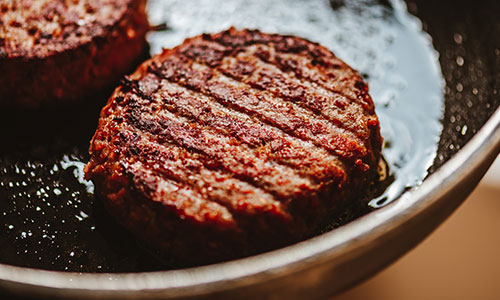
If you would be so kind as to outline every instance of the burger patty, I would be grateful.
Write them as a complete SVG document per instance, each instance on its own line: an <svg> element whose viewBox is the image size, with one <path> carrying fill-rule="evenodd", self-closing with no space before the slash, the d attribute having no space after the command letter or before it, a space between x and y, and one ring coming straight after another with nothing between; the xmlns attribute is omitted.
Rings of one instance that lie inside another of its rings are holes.
<svg viewBox="0 0 500 300"><path fill-rule="evenodd" d="M358 73L321 45L297 37L263 33L255 30L238 30L232 28L220 33L203 35L188 39L180 46L167 50L142 64L135 73L125 78L102 110L98 126L90 147L91 159L85 169L86 177L95 183L96 192L116 219L143 241L161 249L179 261L194 263L204 263L230 259L271 249L297 241L313 234L332 212L340 210L349 202L366 193L368 185L376 179L382 141L379 130L379 123L367 86Z"/></svg>
<svg viewBox="0 0 500 300"><path fill-rule="evenodd" d="M0 0L0 106L37 107L44 103L72 99L80 99L118 80L124 73L128 72L135 59L142 53L145 42L145 35L149 27L145 11L145 0L77 0L73 1L55 0Z"/></svg>

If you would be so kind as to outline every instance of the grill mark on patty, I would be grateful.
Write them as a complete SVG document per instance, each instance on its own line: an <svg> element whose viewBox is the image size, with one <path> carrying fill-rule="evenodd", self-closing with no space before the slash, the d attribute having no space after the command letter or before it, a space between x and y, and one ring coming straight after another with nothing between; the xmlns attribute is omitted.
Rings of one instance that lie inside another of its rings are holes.
<svg viewBox="0 0 500 300"><path fill-rule="evenodd" d="M319 46L321 54L329 53L328 58L335 59L333 63L322 56L318 57L316 52L312 54L313 58L314 68L318 67L351 71L350 79L355 78L355 84L344 86L344 91L354 91L354 96L348 97L334 92L302 76L301 80L297 80L297 74L292 75L283 71L276 65L263 62L259 57L270 59L271 53L261 50L253 54L251 50L256 50L254 45L248 44L251 49L244 48L228 49L221 45L197 39L186 45L181 45L175 52L185 60L191 60L222 70L224 74L254 87L269 91L280 98L293 102L298 102L302 107L309 109L334 123L336 127L343 128L357 137L355 143L361 143L371 153L371 142L376 141L370 132L369 128L377 128L379 124L378 120L374 115L374 105L368 93L368 87L354 70L338 59L328 50ZM372 163L377 159L373 154L368 157L368 163ZM308 65L302 65L308 74L313 74ZM330 80L330 82L340 82L343 80ZM243 55L247 59L236 58ZM363 164L363 168L367 168L368 164ZM226 67L229 60L230 68ZM381 146L375 143L376 148ZM264 86L259 85L264 82Z"/></svg>
<svg viewBox="0 0 500 300"><path fill-rule="evenodd" d="M180 218L188 218L193 221L201 223L208 222L222 226L237 227L232 215L227 208L215 202L206 201L201 195L189 187L182 187L173 181L166 179L158 180L151 170L138 161L126 166L129 171L136 186L138 187L155 202L174 209L178 215L183 216Z"/></svg>
<svg viewBox="0 0 500 300"><path fill-rule="evenodd" d="M235 56L244 56L241 58L250 58L259 64L263 64L264 66L278 69L290 79L301 84L306 84L310 87L324 89L323 94L331 93L330 97L334 97L336 101L333 106L342 108L339 98L346 98L341 100L353 105L355 109L362 114L367 115L365 103L359 99L358 94L352 92L356 80L352 79L360 77L354 71L339 63L335 73L327 72L319 66L313 64L314 59L309 57L291 53L287 53L277 52L274 48L269 45L253 45L240 52Z"/></svg>
<svg viewBox="0 0 500 300"><path fill-rule="evenodd" d="M156 135L159 143L171 142L204 155L205 165L209 168L222 168L234 174L234 177L246 181L263 189L284 200L292 198L297 198L305 194L314 193L320 188L308 179L302 177L293 169L266 160L257 153L245 145L240 143L234 138L222 136L213 132L212 128L189 122L184 118L173 114L167 110L156 110L153 115L147 108L155 105L150 103L145 104L135 95L130 95L129 105L130 109L126 114L127 119L138 129L152 133ZM130 101L137 101L137 105L130 104Z"/></svg>
<svg viewBox="0 0 500 300"><path fill-rule="evenodd" d="M273 34L269 35L262 35L259 31L239 32L231 30L214 35L206 35L202 36L203 42L214 42L225 48L226 55L228 51L235 54L254 46L273 48L276 55L274 58L277 66L284 71L292 70L299 77L313 81L334 92L337 92L355 101L361 100L363 107L371 113L374 113L374 105L369 95L365 84L359 74L335 56L332 52L318 44L293 37ZM258 57L264 60L268 60L272 59L269 52L265 52L256 53ZM297 64L298 60L290 60L290 56L302 60L306 60L310 63L304 64ZM328 79L324 78L323 74L327 75ZM313 68L316 72L310 72ZM315 76L306 76L313 74Z"/></svg>
<svg viewBox="0 0 500 300"><path fill-rule="evenodd" d="M251 62L260 62L279 70L282 77L285 73L290 81L290 75L302 81L292 80L294 85L299 85L301 89L308 90L313 83L313 90L317 92L318 87L334 94L329 96L337 98L335 102L328 105L323 105L323 109L327 107L345 107L346 100L363 114L367 111L373 113L374 107L361 78L356 71L350 68L332 54L331 60L322 60L318 62L319 58L278 51L273 43L265 44L254 43L235 49L228 48L216 41L203 40L177 49L179 53L190 59L207 65L211 67L217 67L224 64L224 60L233 57L249 57ZM307 95L309 99L322 104L321 99L316 99L315 95ZM341 102L339 97L346 97ZM307 87L300 86L305 83Z"/></svg>
<svg viewBox="0 0 500 300"><path fill-rule="evenodd" d="M242 59L244 64L250 64L255 72L243 76L240 80L246 82L245 77L250 78L247 83L251 86L264 82L271 81L270 87L264 90L272 90L276 96L287 99L283 94L296 93L303 95L306 101L297 100L293 102L298 102L302 107L310 109L321 115L336 125L337 127L345 129L355 134L357 138L356 142L362 142L363 145L369 149L368 153L372 153L372 144L376 147L381 147L376 142L376 138L373 137L371 129L379 127L379 122L377 118L374 114L374 105L368 93L368 86L359 78L355 85L361 84L356 88L365 89L360 97L368 97L367 99L351 102L344 96L333 93L329 90L313 82L305 80L298 81L296 78L291 78L284 73L277 67L272 64L260 63L256 57L244 52L240 52L236 58L226 56L223 60L222 68L224 68L224 61L232 61L232 63L241 64L240 59ZM234 74L242 74L237 70L241 68L237 66L235 72L229 71ZM375 155L370 155L369 159L373 162L376 160ZM301 70L311 71L306 66L302 66ZM344 89L346 90L353 90L352 86ZM255 76L253 80L250 77ZM262 88L267 85L267 82Z"/></svg>
<svg viewBox="0 0 500 300"><path fill-rule="evenodd" d="M275 51L275 49L264 45L260 45L254 48L253 54L262 61L273 65L280 69L281 71L300 79L315 83L323 88L332 92L346 97L350 104L362 107L364 115L365 114L374 112L374 105L363 86L358 83L363 80L357 72L345 66L346 65L336 58L332 59L335 61L329 63L329 69L317 63L314 58L306 57L291 53L284 53Z"/></svg>
<svg viewBox="0 0 500 300"><path fill-rule="evenodd" d="M171 112L196 121L220 133L240 141L254 148L258 148L256 153L282 164L295 168L301 175L308 176L320 182L342 185L346 180L345 165L339 160L337 156L307 141L295 138L275 127L270 126L252 118L247 115L221 105L213 98L201 95L174 83L158 78L153 74L148 74L139 82L126 79L122 84L144 98L163 104L162 108L167 109Z"/></svg>
<svg viewBox="0 0 500 300"><path fill-rule="evenodd" d="M303 84L307 85L305 89L309 89L316 91L319 89L322 95L327 98L335 98L335 101L323 106L336 108L343 110L347 105L358 113L365 116L370 116L370 110L373 110L373 105L364 102L365 99L359 97L359 93L354 92L357 81L362 79L357 72L349 68L337 59L338 63L334 69L330 68L326 69L320 65L314 64L314 58L291 53L281 53L269 45L253 45L238 53L235 57L240 57L244 59L249 59L267 68L272 68L274 71L279 70L281 75L299 85Z"/></svg>
<svg viewBox="0 0 500 300"><path fill-rule="evenodd" d="M252 87L264 90L269 91L275 96L291 102L296 103L302 107L322 116L331 122L336 126L347 130L355 134L359 139L365 143L368 135L366 133L367 127L366 117L361 109L357 109L355 104L349 105L349 109L354 111L346 111L347 104L344 96L327 91L316 84L305 81L299 82L297 79L291 78L274 65L259 62L254 56L248 56L246 53L240 52L237 57L225 57L220 68L224 74L247 84ZM242 75L238 70L240 64L244 64L251 65L255 71L247 75ZM309 92L312 89L314 93Z"/></svg>
<svg viewBox="0 0 500 300"><path fill-rule="evenodd" d="M227 136L232 136L249 145L257 148L260 154L278 162L296 168L302 175L307 176L319 181L327 180L341 185L346 179L346 175L342 168L343 164L339 161L337 157L309 142L294 138L275 127L270 126L254 119L245 114L227 108L220 104L212 98L191 91L178 85L162 79L158 84L159 88L155 92L154 97L159 102L163 102L166 109L174 113L178 113L185 117L215 129ZM150 79L144 78L145 81L152 81L161 79Z"/></svg>
<svg viewBox="0 0 500 300"><path fill-rule="evenodd" d="M200 159L199 154L190 152L185 149L175 145L166 143L160 144L154 142L154 137L147 133L136 134L137 129L126 124L120 131L119 137L123 142L124 155L147 165L156 176L161 177L158 181L165 179L173 180L185 187L191 188L203 196L206 201L214 201L224 206L233 214L245 215L250 216L263 213L279 216L285 220L290 218L282 204L271 195L260 189L248 183L234 178L229 174L218 171L210 170L205 167Z"/></svg>
<svg viewBox="0 0 500 300"><path fill-rule="evenodd" d="M274 50L262 45L233 50L225 48L221 45L205 41L195 41L197 42L177 49L177 53L185 58L218 70L237 81L245 83L254 88L265 90L282 99L293 102L324 117L336 126L350 131L366 144L370 134L366 133L368 125L377 126L377 122L373 123L359 102L357 94L351 99L344 95L326 88L319 84L306 78L312 76L302 76L299 81L296 74L283 71L278 63L271 62L276 55ZM354 84L343 89L349 91L354 90ZM308 68L307 73L314 73ZM344 65L343 69L350 69ZM306 68L311 66L302 66Z"/></svg>
<svg viewBox="0 0 500 300"><path fill-rule="evenodd" d="M163 78L196 92L200 92L215 99L223 105L228 106L241 112L258 118L262 121L272 126L277 127L289 134L299 138L311 141L317 145L333 152L344 159L352 160L365 155L367 150L354 134L332 124L325 119L293 103L282 100L271 95L266 91L256 90L240 82L225 76L217 71L206 66L197 64L196 68L187 66L177 57L169 56L160 63L153 62L149 67L149 71Z"/></svg>

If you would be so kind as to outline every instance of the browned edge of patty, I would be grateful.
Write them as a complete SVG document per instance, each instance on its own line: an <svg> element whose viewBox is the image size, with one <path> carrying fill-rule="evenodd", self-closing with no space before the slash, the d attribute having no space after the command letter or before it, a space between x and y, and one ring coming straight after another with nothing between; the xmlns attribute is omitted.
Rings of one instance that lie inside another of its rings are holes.
<svg viewBox="0 0 500 300"><path fill-rule="evenodd" d="M97 194L120 222L142 240L163 250L177 259L197 264L225 260L271 249L297 241L316 232L332 212L340 212L347 203L363 195L376 177L382 142L373 103L366 84L356 72L324 47L297 37L262 33L256 30L238 30L231 28L218 34L206 34L188 39L180 46L166 50L141 65L136 72L124 79L101 112L98 128L90 146L91 159L85 169L86 177L95 183Z"/></svg>
<svg viewBox="0 0 500 300"><path fill-rule="evenodd" d="M95 24L81 32L71 33L71 41L66 42L64 36L55 38L50 42L51 36L44 37L49 46L45 48L41 46L36 47L31 50L13 50L5 47L0 44L0 106L7 107L38 107L46 103L55 103L63 101L71 101L83 99L116 81L126 72L130 69L131 65L143 51L145 44L145 35L149 28L145 10L146 0L128 0L123 2L127 7L123 14L117 18L112 25L105 25Z"/></svg>

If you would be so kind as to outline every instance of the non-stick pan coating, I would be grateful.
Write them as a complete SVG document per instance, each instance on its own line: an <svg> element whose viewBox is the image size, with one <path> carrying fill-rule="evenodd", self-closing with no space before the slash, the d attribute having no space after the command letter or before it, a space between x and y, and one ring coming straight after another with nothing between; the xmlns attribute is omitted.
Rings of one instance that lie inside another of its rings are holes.
<svg viewBox="0 0 500 300"><path fill-rule="evenodd" d="M438 155L432 167L431 172L437 169L464 146L482 126L499 106L500 102L500 20L497 13L500 9L500 2L492 0L464 1L440 0L442 1L407 1L409 11L419 17L423 22L424 28L432 37L434 46L440 55L439 59L446 84L445 102L446 106L443 122L444 128L439 144ZM462 133L464 125L468 129Z"/></svg>

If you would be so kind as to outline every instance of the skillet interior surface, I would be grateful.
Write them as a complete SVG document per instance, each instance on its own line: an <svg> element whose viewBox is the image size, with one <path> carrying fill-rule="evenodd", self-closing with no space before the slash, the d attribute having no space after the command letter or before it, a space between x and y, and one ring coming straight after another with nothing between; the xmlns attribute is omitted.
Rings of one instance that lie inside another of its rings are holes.
<svg viewBox="0 0 500 300"><path fill-rule="evenodd" d="M155 254L144 249L128 238L128 234L112 222L96 201L85 202L80 196L92 188L75 180L80 174L89 140L94 130L98 111L106 96L102 95L99 101L91 101L78 107L57 107L35 112L3 112L1 128L6 144L1 151L2 190L0 194L3 208L0 225L5 226L0 241L0 258L2 263L46 269L91 272L119 272L161 270L168 268L165 261L159 260ZM409 10L424 21L424 29L430 33L435 47L440 53L439 61L446 81L445 96L446 103L443 121L443 133L437 145L437 155L429 173L434 172L463 147L485 123L499 105L500 71L500 22L494 12L499 10L496 1L480 1L476 3L447 1L432 4L425 1L408 1ZM78 221L58 230L53 227L68 215ZM371 210L355 208L354 215L339 222L347 222ZM391 6L389 1L367 1L374 5ZM98 236L91 233L99 226L104 232ZM345 1L331 1L332 5L342 7ZM53 209L42 208L34 199L42 201L45 206ZM91 242L74 245L74 240ZM19 167L18 161L24 161L24 167ZM64 204L57 203L58 199L64 199ZM87 230L81 230L82 224Z"/></svg>

